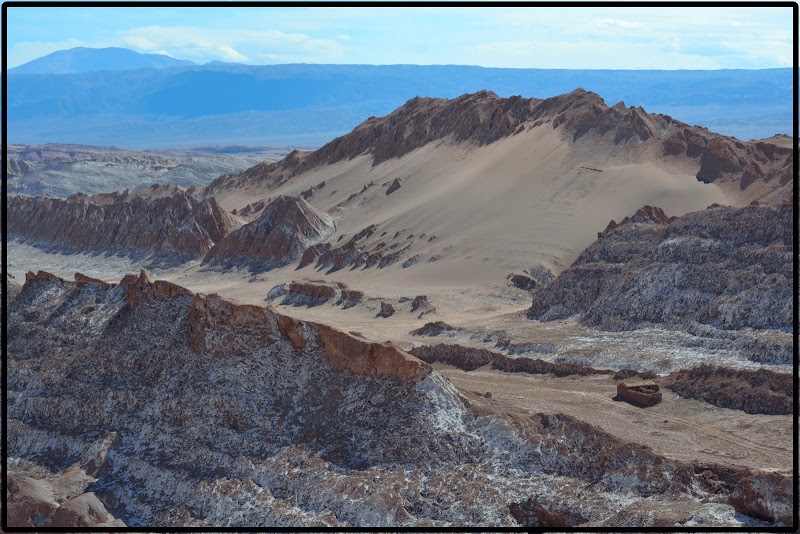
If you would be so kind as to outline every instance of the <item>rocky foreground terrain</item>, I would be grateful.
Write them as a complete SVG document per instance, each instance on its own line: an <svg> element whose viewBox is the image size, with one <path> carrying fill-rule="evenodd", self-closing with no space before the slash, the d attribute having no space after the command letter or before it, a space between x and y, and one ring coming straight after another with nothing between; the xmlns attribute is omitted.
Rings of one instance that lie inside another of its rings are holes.
<svg viewBox="0 0 800 534"><path fill-rule="evenodd" d="M77 274L72 282L41 272L29 274L22 289L6 282L11 298L8 311L8 451L13 472L9 508L18 526L46 526L68 516L74 525L185 526L443 526L447 525L562 526L780 525L791 523L791 479L782 475L668 460L639 445L627 443L569 415L520 414L482 395L459 391L425 363L389 344L378 344L319 324L292 319L269 308L235 304L215 295L197 294L174 284L131 274L114 285ZM48 492L41 488L68 486L73 489Z"/></svg>

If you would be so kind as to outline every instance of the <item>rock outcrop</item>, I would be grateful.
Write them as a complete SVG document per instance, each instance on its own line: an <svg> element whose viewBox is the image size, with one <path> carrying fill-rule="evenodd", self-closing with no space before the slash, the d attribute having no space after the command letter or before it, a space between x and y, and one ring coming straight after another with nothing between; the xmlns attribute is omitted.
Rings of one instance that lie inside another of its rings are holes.
<svg viewBox="0 0 800 534"><path fill-rule="evenodd" d="M442 321L434 321L427 323L418 329L411 332L412 335L419 336L428 336L433 337L445 334L463 331L463 329L458 327L454 327Z"/></svg>
<svg viewBox="0 0 800 534"><path fill-rule="evenodd" d="M311 265L318 270L327 269L326 275L346 268L352 270L358 268L374 268L382 269L395 264L411 250L410 244L396 250L392 251L382 243L369 248L357 242L363 237L360 233L355 235L342 246L335 248L329 243L322 243L308 248L300 259L298 269ZM403 268L407 267L419 261L419 255L414 258L409 258L410 263L404 261Z"/></svg>
<svg viewBox="0 0 800 534"><path fill-rule="evenodd" d="M344 309L353 307L363 302L366 297L362 291L349 288L347 284L340 282L326 282L322 281L300 282L294 281L290 284L282 284L271 289L266 300L274 300L283 296L280 304L285 305L311 307L333 302Z"/></svg>
<svg viewBox="0 0 800 534"><path fill-rule="evenodd" d="M239 226L238 221L222 209L213 198L200 201L181 188L165 188L161 190L154 189L133 193L126 192L91 196L74 195L66 199L35 197L8 197L7 218L9 238L32 244L71 251L106 252L139 255L148 254L154 263L178 263L203 257L214 245Z"/></svg>
<svg viewBox="0 0 800 534"><path fill-rule="evenodd" d="M598 239L606 235L616 228L631 223L643 223L666 224L676 219L676 217L668 217L661 208L647 205L641 208L632 216L626 216L619 224L611 220L604 231L598 233Z"/></svg>
<svg viewBox="0 0 800 534"><path fill-rule="evenodd" d="M439 344L435 345L414 347L410 353L422 360L429 363L439 362L454 366L465 371L471 371L489 364L492 369L514 373L543 374L552 374L558 377L573 375L612 374L607 370L597 370L587 366L567 363L553 363L542 360L523 357L514 358L484 349L472 348L456 345Z"/></svg>
<svg viewBox="0 0 800 534"><path fill-rule="evenodd" d="M428 311L434 309L427 295L417 295L411 302L411 312L422 311Z"/></svg>
<svg viewBox="0 0 800 534"><path fill-rule="evenodd" d="M320 305L331 301L336 298L339 292L334 284L310 283L297 282L294 281L288 286L288 290L280 304L286 305L311 307Z"/></svg>
<svg viewBox="0 0 800 534"><path fill-rule="evenodd" d="M303 199L298 197L279 196L266 206L259 217L255 220L230 233L225 239L215 245L203 259L203 263L210 266L223 268L246 267L255 272L262 272L286 265L298 260L307 249L327 239L334 231L334 224L330 217L319 212Z"/></svg>
<svg viewBox="0 0 800 534"><path fill-rule="evenodd" d="M400 178L395 178L392 182L388 187L386 193L387 196L394 192L400 188L402 184Z"/></svg>
<svg viewBox="0 0 800 534"><path fill-rule="evenodd" d="M396 311L394 306L390 303L385 302L381 302L381 305L379 313L378 312L377 317L387 318L393 315Z"/></svg>
<svg viewBox="0 0 800 534"><path fill-rule="evenodd" d="M21 466L9 469L7 482L8 500L7 520L10 527L44 528L126 527L125 523L112 515L94 492L85 490L96 480L77 464L72 465L57 475L41 473L42 468L25 462Z"/></svg>
<svg viewBox="0 0 800 534"><path fill-rule="evenodd" d="M717 406L744 411L751 414L790 415L793 410L793 380L791 374L777 373L764 369L755 370L733 369L702 365L691 369L679 371L666 377L667 387L682 397L703 401Z"/></svg>
<svg viewBox="0 0 800 534"><path fill-rule="evenodd" d="M777 524L783 524L788 525L792 523L793 509L789 502L792 495L791 480L787 477L774 473L768 474L756 474L746 478L737 485L729 500L730 504L737 510L745 514Z"/></svg>
<svg viewBox="0 0 800 534"><path fill-rule="evenodd" d="M550 285L534 292L528 314L530 318L546 321L578 316L583 324L609 330L635 329L648 324L689 327L696 333L700 324L723 330L745 329L790 331L792 326L792 210L790 206L755 205L739 209L717 206L664 222L660 214L655 222L629 222L607 231Z"/></svg>
<svg viewBox="0 0 800 534"><path fill-rule="evenodd" d="M80 522L81 513L101 514L100 504L126 524L151 527L336 526L516 526L549 516L611 527L618 513L654 502L680 510L673 522L701 521L713 526L742 526L734 511L757 515L784 525L792 502L790 478L778 475L763 481L747 470L723 469L669 460L644 447L628 444L586 423L561 414L508 414L490 399L467 398L422 361L389 344L376 343L311 322L297 320L263 307L237 304L214 295L195 294L151 281L144 275L126 277L116 285L82 284L43 274L32 275L8 307L8 452L10 465L27 465L62 478L75 463L91 480L92 493L63 508L64 521ZM9 485L9 504L26 498L19 485ZM55 517L54 504L43 503L46 517ZM111 517L90 524L110 526ZM746 519L748 526L763 526L759 520ZM647 518L645 511L632 513L635 519ZM47 523L34 518L34 528Z"/></svg>

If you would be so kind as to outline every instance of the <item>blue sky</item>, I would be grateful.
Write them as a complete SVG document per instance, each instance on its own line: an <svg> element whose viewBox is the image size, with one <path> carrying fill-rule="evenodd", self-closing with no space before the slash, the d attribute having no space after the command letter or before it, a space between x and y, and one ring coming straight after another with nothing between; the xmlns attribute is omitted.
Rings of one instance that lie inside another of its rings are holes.
<svg viewBox="0 0 800 534"><path fill-rule="evenodd" d="M417 64L455 64L494 67L596 69L697 69L790 67L792 59L792 8L725 8L609 8L530 7L512 8L463 7L445 8L193 8L48 8L14 7L8 9L8 67L13 67L57 50L79 46L94 47L120 46L144 53L160 53L201 63L217 60L255 64L298 63Z"/></svg>

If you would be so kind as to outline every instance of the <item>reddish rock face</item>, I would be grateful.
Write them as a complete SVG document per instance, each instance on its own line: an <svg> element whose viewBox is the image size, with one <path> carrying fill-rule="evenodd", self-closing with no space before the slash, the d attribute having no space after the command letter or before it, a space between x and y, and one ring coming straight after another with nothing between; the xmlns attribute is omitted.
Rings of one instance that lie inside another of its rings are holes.
<svg viewBox="0 0 800 534"><path fill-rule="evenodd" d="M78 285L97 285L102 287L106 289L113 287L113 285L91 277L86 276L81 273L75 273L74 277L75 281Z"/></svg>
<svg viewBox="0 0 800 534"><path fill-rule="evenodd" d="M334 232L333 222L325 215L321 214L303 199L298 197L280 196L266 206L259 218L234 231L210 250L202 263L227 268L245 266L256 271L265 271L291 263L301 258L306 249L326 239Z"/></svg>
<svg viewBox="0 0 800 534"><path fill-rule="evenodd" d="M126 288L126 301L129 306L135 306L137 302L145 295L149 295L158 299L170 299L182 296L191 296L195 294L187 289L173 283L161 280L151 282L145 270L141 270L139 277L134 279L129 275L123 278L120 284Z"/></svg>
<svg viewBox="0 0 800 534"><path fill-rule="evenodd" d="M421 379L431 373L431 366L425 363L390 344L383 345L375 343L370 343L349 334L338 331L324 325L317 325L319 342L324 348L326 357L337 371L349 371L356 375L385 377L390 378L403 382Z"/></svg>
<svg viewBox="0 0 800 534"><path fill-rule="evenodd" d="M673 156L686 156L690 158L700 158L700 168L697 174L697 179L705 183L710 183L718 181L738 182L742 191L756 181L768 182L777 176L781 180L793 163L792 149L765 142L741 142L733 138L714 134L706 130L685 125L683 129L674 133L663 142L663 154Z"/></svg>
<svg viewBox="0 0 800 534"><path fill-rule="evenodd" d="M53 274L41 270L36 273L30 272L26 272L26 280L25 284L32 283L52 281L53 282L63 282L65 280Z"/></svg>
<svg viewBox="0 0 800 534"><path fill-rule="evenodd" d="M281 333L288 338L296 349L303 349L307 343L300 330L300 326L304 323L288 316L279 316L277 322Z"/></svg>

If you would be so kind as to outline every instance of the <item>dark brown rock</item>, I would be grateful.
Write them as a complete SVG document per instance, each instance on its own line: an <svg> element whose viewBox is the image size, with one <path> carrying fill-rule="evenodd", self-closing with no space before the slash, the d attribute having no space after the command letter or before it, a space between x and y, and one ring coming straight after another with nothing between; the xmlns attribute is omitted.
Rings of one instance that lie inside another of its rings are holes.
<svg viewBox="0 0 800 534"><path fill-rule="evenodd" d="M311 283L297 282L293 281L289 286L286 294L281 304L297 306L317 306L328 302L337 297L337 289L332 285L320 283Z"/></svg>
<svg viewBox="0 0 800 534"><path fill-rule="evenodd" d="M426 309L431 307L430 301L426 295L417 295L412 301L411 307L411 311L414 312L420 309Z"/></svg>
<svg viewBox="0 0 800 534"><path fill-rule="evenodd" d="M256 272L265 271L286 265L298 260L308 248L329 237L334 231L333 223L328 217L320 213L304 200L296 197L280 196L268 205L257 219L233 232L211 249L203 260L204 264L225 268L246 267Z"/></svg>
<svg viewBox="0 0 800 534"><path fill-rule="evenodd" d="M559 509L549 509L539 503L535 497L531 497L526 501L509 504L509 510L514 519L523 527L574 527L586 522L585 518L566 507L559 507Z"/></svg>
<svg viewBox="0 0 800 534"><path fill-rule="evenodd" d="M389 195L397 190L401 187L402 183L400 179L401 178L395 178L389 186L386 191L386 195Z"/></svg>
<svg viewBox="0 0 800 534"><path fill-rule="evenodd" d="M393 305L385 302L381 302L381 307L380 311L377 316L378 317L388 318L395 313L395 309Z"/></svg>

